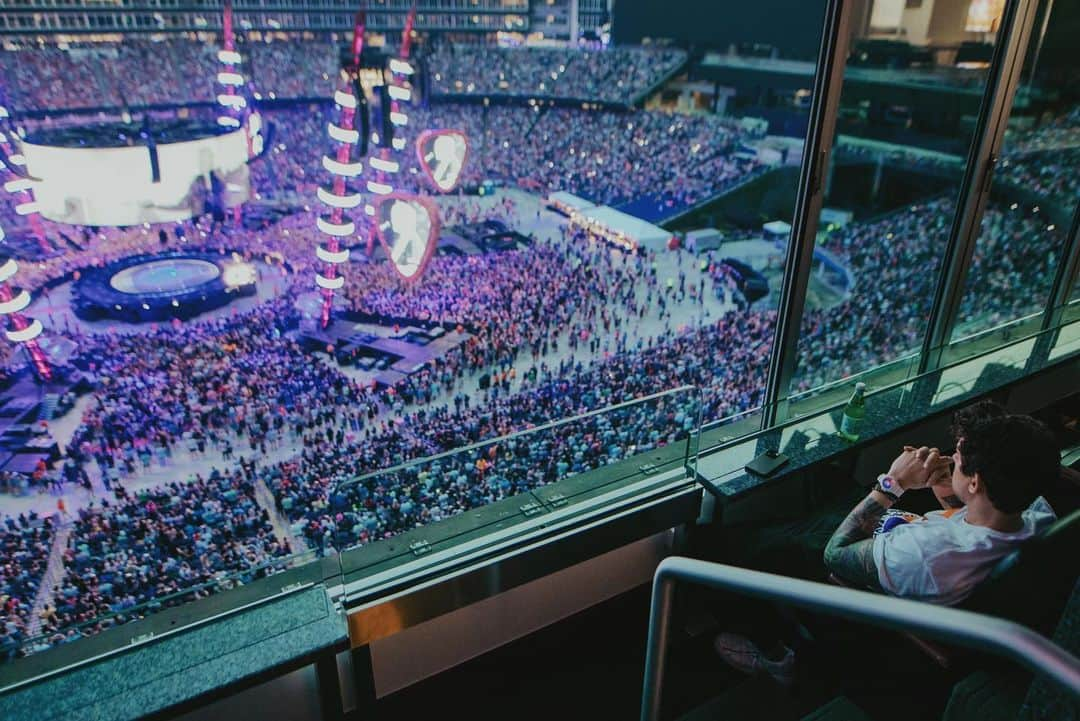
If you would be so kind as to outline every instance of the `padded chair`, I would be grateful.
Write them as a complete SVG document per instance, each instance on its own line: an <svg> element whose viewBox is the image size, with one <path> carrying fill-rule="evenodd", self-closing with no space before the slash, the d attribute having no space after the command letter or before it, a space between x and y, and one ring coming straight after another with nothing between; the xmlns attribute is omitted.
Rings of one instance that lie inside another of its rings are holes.
<svg viewBox="0 0 1080 721"><path fill-rule="evenodd" d="M1051 636L1080 572L1080 509L1059 519L1040 535L1027 541L998 562L990 574L958 608L1007 619L1024 625L1046 636ZM913 634L903 635L945 670L956 666L964 656L965 650L921 638ZM829 582L844 586L851 585L830 573Z"/></svg>

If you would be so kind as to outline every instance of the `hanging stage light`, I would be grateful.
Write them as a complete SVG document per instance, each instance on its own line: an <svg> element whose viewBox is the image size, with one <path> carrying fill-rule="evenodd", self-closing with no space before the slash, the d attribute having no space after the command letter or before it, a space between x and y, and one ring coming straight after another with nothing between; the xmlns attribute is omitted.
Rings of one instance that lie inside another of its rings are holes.
<svg viewBox="0 0 1080 721"><path fill-rule="evenodd" d="M344 212L358 207L362 201L361 194L350 189L348 179L360 177L364 171L363 148L359 147L361 139L356 123L358 112L367 112L364 98L353 93L363 93L357 78L365 24L363 13L358 13L354 22L352 66L346 70L344 87L335 90L334 99L337 110L337 122L328 122L327 135L336 145L333 155L323 155L322 166L332 177L331 188L318 187L317 196L329 212L316 218L316 226L325 237L325 244L316 245L315 256L321 265L314 278L323 295L320 320L321 327L326 328L330 323L334 291L344 287L344 278L338 269L349 260L349 249L342 247L342 240L356 234L356 224Z"/></svg>
<svg viewBox="0 0 1080 721"><path fill-rule="evenodd" d="M5 180L4 189L12 196L11 200L15 205L14 209L17 214L27 217L31 230L43 253L50 254L54 251L46 236L33 191L34 181L26 176L25 161L21 153L16 152L11 140L18 135L13 132L7 132L7 124L10 120L10 113L4 105L0 104L0 149L11 165L0 162L0 176ZM16 163L16 159L21 159L22 163Z"/></svg>
<svg viewBox="0 0 1080 721"><path fill-rule="evenodd" d="M215 98L220 108L220 113L217 119L218 125L231 129L245 128L249 159L262 153L264 142L261 134L262 126L260 115L253 110L245 89L245 79L241 72L242 56L235 50L235 37L233 27L233 13L231 0L225 0L222 19L223 35L223 48L216 54L221 65L215 76L215 81L221 87Z"/></svg>
<svg viewBox="0 0 1080 721"><path fill-rule="evenodd" d="M36 340L44 330L39 319L28 319L21 314L29 305L31 301L30 293L24 289L13 288L9 282L18 272L18 264L13 258L6 258L0 264L0 317L6 318L5 336L12 342L23 345L26 349L38 378L46 382L52 379L53 373L45 354ZM4 234L0 229L0 240Z"/></svg>

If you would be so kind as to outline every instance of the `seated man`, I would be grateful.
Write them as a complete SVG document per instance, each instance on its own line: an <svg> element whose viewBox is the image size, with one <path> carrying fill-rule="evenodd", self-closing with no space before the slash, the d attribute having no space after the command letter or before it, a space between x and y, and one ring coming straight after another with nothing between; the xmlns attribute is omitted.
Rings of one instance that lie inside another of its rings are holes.
<svg viewBox="0 0 1080 721"><path fill-rule="evenodd" d="M817 580L825 576L820 560L823 555L826 568L850 583L911 599L949 605L963 601L992 570L996 563L1022 542L1044 531L1056 518L1041 493L1059 474L1059 457L1055 439L1043 424L1027 416L1010 416L997 404L980 403L956 414L952 429L958 448L950 459L934 449L906 447L870 492L843 519L828 538L815 569L798 561L802 553L754 547L759 559L783 559L783 568L752 562L744 564L761 570ZM733 633L720 633L714 645L721 658L737 669L748 672L766 672L784 684L790 682L799 633L790 634L785 642L777 638L776 629L790 627L790 618L778 617L756 604L740 619L752 639ZM892 508L902 495L923 488L932 488L943 510L921 514ZM821 546L802 543L825 535L818 531L826 517L811 519L805 533L789 523L781 529L788 546Z"/></svg>
<svg viewBox="0 0 1080 721"><path fill-rule="evenodd" d="M948 605L961 603L991 571L996 563L1024 541L1042 532L1056 519L1053 511L1039 493L1054 482L1059 472L1059 458L1054 437L1044 425L1027 416L1003 416L972 425L961 439L952 457L951 490L956 499L938 494L958 507L922 515L890 513L890 508L906 491L932 486L949 462L934 449L905 449L865 499L850 512L831 537L824 552L826 567L847 581L902 597Z"/></svg>

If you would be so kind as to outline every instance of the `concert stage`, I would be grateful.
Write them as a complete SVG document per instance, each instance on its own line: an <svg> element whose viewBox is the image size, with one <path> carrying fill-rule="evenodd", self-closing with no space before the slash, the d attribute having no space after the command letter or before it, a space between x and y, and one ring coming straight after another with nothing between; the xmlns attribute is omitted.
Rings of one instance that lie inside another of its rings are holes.
<svg viewBox="0 0 1080 721"><path fill-rule="evenodd" d="M420 371L470 339L472 335L466 331L449 330L438 324L403 323L392 327L375 319L347 313L352 319L337 319L325 330L318 329L313 323L302 324L298 337L300 344L310 351L326 352L332 347L335 359L341 366L354 367L380 386L390 387L412 374Z"/></svg>
<svg viewBox="0 0 1080 721"><path fill-rule="evenodd" d="M100 268L84 269L72 290L72 307L76 315L89 321L108 318L132 322L164 321L173 318L185 319L206 311L223 306L238 297L256 293L257 272L253 266L228 256L209 253L176 252L129 257Z"/></svg>

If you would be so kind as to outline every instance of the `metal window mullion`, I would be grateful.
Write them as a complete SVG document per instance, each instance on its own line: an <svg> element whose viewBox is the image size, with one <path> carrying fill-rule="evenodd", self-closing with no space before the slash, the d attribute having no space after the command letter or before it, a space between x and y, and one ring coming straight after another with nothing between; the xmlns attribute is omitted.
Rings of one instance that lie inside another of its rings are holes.
<svg viewBox="0 0 1080 721"><path fill-rule="evenodd" d="M989 73L989 77L976 128L975 142L971 146L948 244L944 250L941 270L936 287L919 363L919 374L940 367L944 349L949 345L963 299L968 270L972 261L984 213L990 194L994 169L1003 140L1036 14L1037 0L1013 0L1006 5L1002 20L1003 36L996 45Z"/></svg>
<svg viewBox="0 0 1080 721"><path fill-rule="evenodd" d="M762 406L762 429L770 427L787 417L787 400L798 357L798 345L820 214L824 199L824 180L835 135L836 121L850 37L849 31L854 3L850 0L829 0L825 10L825 19L815 76L806 143L800 174L791 232L788 243L767 381Z"/></svg>
<svg viewBox="0 0 1080 721"><path fill-rule="evenodd" d="M1025 370L1030 373L1046 364L1059 338L1061 321L1073 289L1080 278L1080 203L1074 212L1069 234L1055 273L1054 283L1043 313L1041 332L1027 363Z"/></svg>
<svg viewBox="0 0 1080 721"><path fill-rule="evenodd" d="M1054 283L1047 301L1041 329L1046 330L1060 325L1062 314L1070 299L1072 291L1080 277L1080 203L1078 203L1073 215L1071 226L1055 274Z"/></svg>

